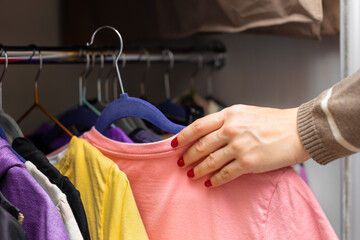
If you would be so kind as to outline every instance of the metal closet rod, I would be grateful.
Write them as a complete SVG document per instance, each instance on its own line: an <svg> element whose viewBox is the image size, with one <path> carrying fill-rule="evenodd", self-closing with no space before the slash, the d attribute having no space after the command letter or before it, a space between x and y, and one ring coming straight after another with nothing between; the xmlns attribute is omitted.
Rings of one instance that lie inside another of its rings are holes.
<svg viewBox="0 0 360 240"><path fill-rule="evenodd" d="M100 63L100 55L104 55L105 63L113 63L113 54L117 54L117 48L108 46L102 47L81 47L77 46L71 47L41 47L32 45L28 46L4 46L0 44L0 51L3 50L0 59L0 64L4 64L6 59L5 60L4 52L6 51L8 58L8 64L39 64L39 56L38 51L41 51L44 64L67 64L86 63L86 53L92 54L96 55L95 61ZM212 66L216 68L220 68L225 65L226 52L221 52L216 49L213 50L209 49L198 51L191 49L177 49L171 50L174 55L174 63L198 63L200 54L203 58L203 63ZM140 51L125 51L124 55L127 63L143 63L149 61L152 63L169 63L169 57L162 54L160 50L148 50L149 54L148 56ZM120 58L119 63L123 62L123 58Z"/></svg>

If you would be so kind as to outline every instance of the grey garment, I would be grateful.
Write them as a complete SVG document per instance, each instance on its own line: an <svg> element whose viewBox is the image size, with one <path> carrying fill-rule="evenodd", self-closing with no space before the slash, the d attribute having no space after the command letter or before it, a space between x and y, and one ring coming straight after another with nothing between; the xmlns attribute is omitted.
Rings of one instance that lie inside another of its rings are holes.
<svg viewBox="0 0 360 240"><path fill-rule="evenodd" d="M134 117L132 117L128 118L132 120L131 121L135 124L136 128L141 128L147 130L148 130L148 128L144 122L143 119Z"/></svg>
<svg viewBox="0 0 360 240"><path fill-rule="evenodd" d="M132 132L132 131L136 129L136 126L131 125L131 123L129 123L128 119L125 118L121 118L114 122L114 124L122 129L127 135Z"/></svg>
<svg viewBox="0 0 360 240"><path fill-rule="evenodd" d="M334 160L360 151L360 130L359 126L360 112L360 71L357 72L339 82L329 89L325 91L315 98L308 102L301 105L298 110L297 117L297 122L298 132L303 145L308 154L316 161L321 164L326 164Z"/></svg>
<svg viewBox="0 0 360 240"><path fill-rule="evenodd" d="M11 216L4 208L0 206L0 239L5 240L24 240L28 239L24 230L21 226L16 220L16 219Z"/></svg>
<svg viewBox="0 0 360 240"><path fill-rule="evenodd" d="M138 128L128 135L135 143L146 143L157 142L163 140L159 136L149 130L145 130L140 128Z"/></svg>
<svg viewBox="0 0 360 240"><path fill-rule="evenodd" d="M4 195L3 195L0 190L0 206L4 208L10 214L16 219L19 221L20 214L21 214L19 209L12 204L12 203L8 201Z"/></svg>
<svg viewBox="0 0 360 240"><path fill-rule="evenodd" d="M133 118L134 117L128 117L124 118L128 123L131 127L132 129L135 128L136 128L136 124Z"/></svg>
<svg viewBox="0 0 360 240"><path fill-rule="evenodd" d="M12 141L12 140L18 137L24 137L24 136L19 126L15 120L9 115L2 110L0 110L0 124L4 130L8 137L10 144Z"/></svg>

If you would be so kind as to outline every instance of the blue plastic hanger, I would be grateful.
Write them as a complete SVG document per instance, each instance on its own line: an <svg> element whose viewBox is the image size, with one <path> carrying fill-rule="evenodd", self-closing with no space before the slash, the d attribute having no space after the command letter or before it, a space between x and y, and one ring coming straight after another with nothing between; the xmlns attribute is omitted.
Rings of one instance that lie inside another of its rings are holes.
<svg viewBox="0 0 360 240"><path fill-rule="evenodd" d="M118 65L116 64L116 69L121 91L120 98L116 100L111 103L103 110L96 123L95 127L100 133L104 134L108 126L115 121L121 118L128 117L138 117L148 121L152 123L163 130L173 134L176 134L182 130L185 127L172 122L165 117L156 107L149 103L139 98L129 97L127 93L124 92L119 69ZM114 28L110 26L102 26L95 30L92 36L90 43L86 43L89 47L93 42L95 36L98 31L105 28L109 28L116 32L119 38L120 42L120 49L116 59L116 63L117 63L121 55L123 48L123 43L122 38L119 32Z"/></svg>

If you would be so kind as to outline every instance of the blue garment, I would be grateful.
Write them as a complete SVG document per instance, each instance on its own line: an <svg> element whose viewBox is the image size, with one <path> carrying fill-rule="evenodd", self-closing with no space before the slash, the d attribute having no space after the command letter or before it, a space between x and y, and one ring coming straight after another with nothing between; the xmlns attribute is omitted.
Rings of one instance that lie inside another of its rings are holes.
<svg viewBox="0 0 360 240"><path fill-rule="evenodd" d="M166 100L158 104L157 107L165 116L175 123L184 124L186 123L186 118L187 118L185 109L179 105L173 102L169 99Z"/></svg>
<svg viewBox="0 0 360 240"><path fill-rule="evenodd" d="M9 141L5 132L1 125L0 126L0 137L8 143L9 143ZM10 150L16 155L16 157L24 163L27 161L25 160L14 150L9 146Z"/></svg>

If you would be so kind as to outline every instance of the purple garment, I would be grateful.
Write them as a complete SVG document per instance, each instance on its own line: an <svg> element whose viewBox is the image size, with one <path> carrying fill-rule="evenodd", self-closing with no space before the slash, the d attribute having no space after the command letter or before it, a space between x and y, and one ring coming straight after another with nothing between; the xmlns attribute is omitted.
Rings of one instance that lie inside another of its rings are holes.
<svg viewBox="0 0 360 240"><path fill-rule="evenodd" d="M52 152L61 147L69 143L71 139L71 135L70 137L66 132L62 131L57 134L50 137L48 135L49 132L54 131L52 130L55 126L47 122L41 124L35 131L28 136L29 139L33 142L36 147L44 153L46 154ZM76 132L72 134L79 137L82 133L80 132Z"/></svg>
<svg viewBox="0 0 360 240"><path fill-rule="evenodd" d="M300 164L299 174L302 179L304 180L307 185L309 185L309 183L305 168L306 167L302 164Z"/></svg>
<svg viewBox="0 0 360 240"><path fill-rule="evenodd" d="M119 127L116 127L116 126L109 129L108 130L108 135L110 139L121 142L130 143L134 143L134 141L127 136L123 130Z"/></svg>
<svg viewBox="0 0 360 240"><path fill-rule="evenodd" d="M9 201L20 209L24 216L23 227L29 239L40 240L45 240L49 239L56 240L69 239L68 235L60 215L58 211L47 194L31 175L27 171L24 164L22 163L10 149L10 147L6 140L0 138L0 190Z"/></svg>

